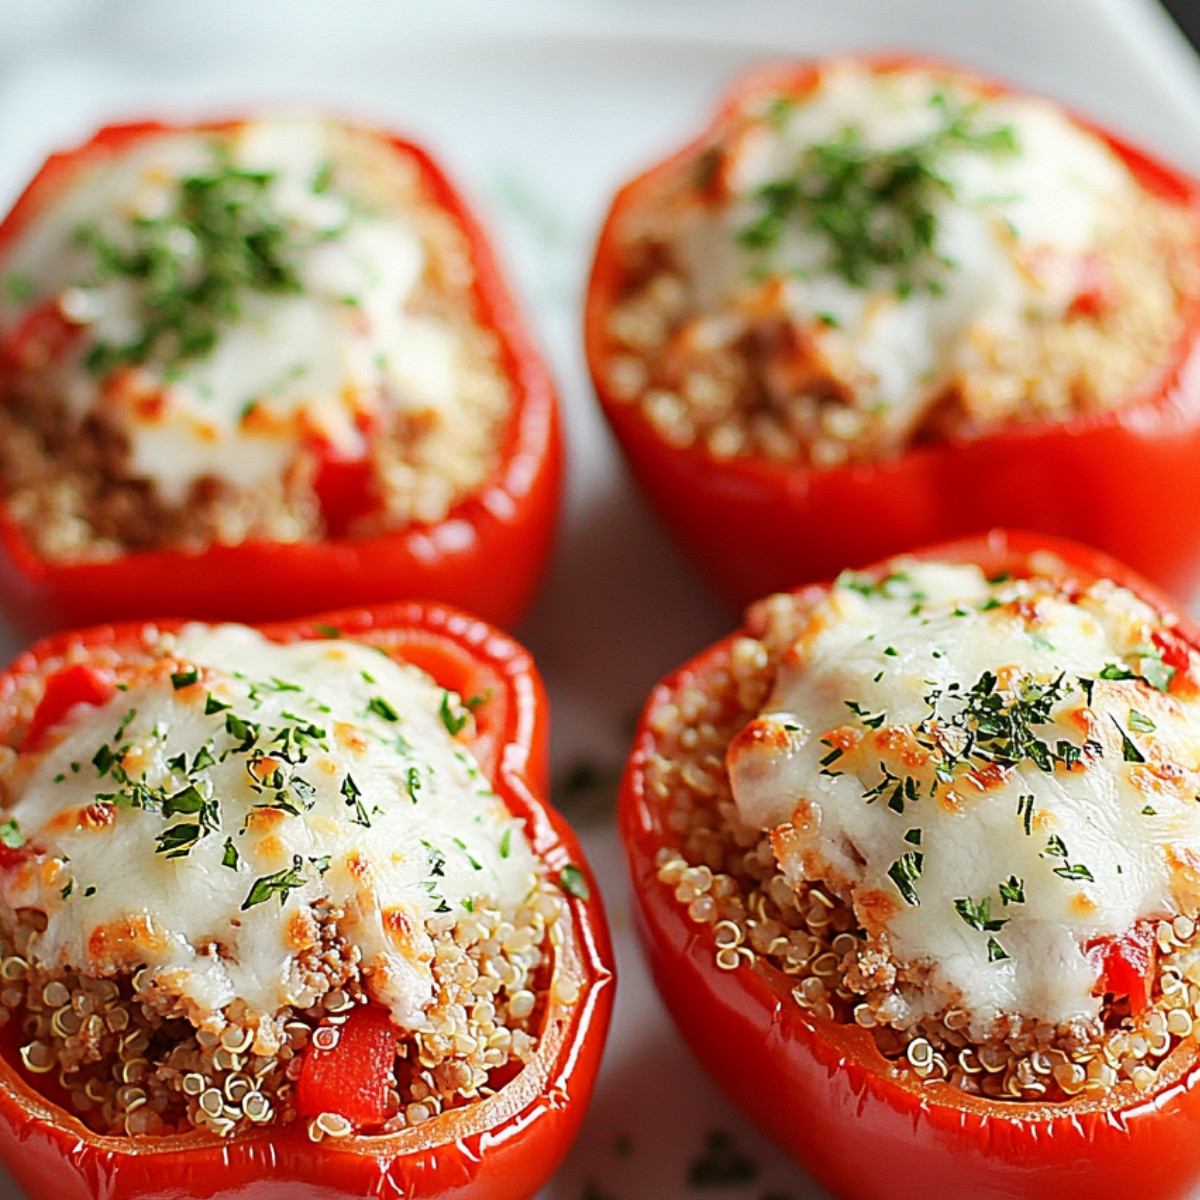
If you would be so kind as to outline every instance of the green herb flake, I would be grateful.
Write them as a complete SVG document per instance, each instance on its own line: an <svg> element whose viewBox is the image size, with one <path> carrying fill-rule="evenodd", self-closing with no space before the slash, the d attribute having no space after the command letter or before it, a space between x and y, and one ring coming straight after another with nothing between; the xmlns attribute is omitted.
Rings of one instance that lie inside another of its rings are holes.
<svg viewBox="0 0 1200 1200"><path fill-rule="evenodd" d="M1146 762L1144 756L1126 732L1115 718L1110 716L1113 724L1117 729L1121 739L1123 759L1127 762L1142 763Z"/></svg>
<svg viewBox="0 0 1200 1200"><path fill-rule="evenodd" d="M237 870L240 862L240 856L233 842L232 837L228 837L224 844L221 862L222 866L230 869Z"/></svg>
<svg viewBox="0 0 1200 1200"><path fill-rule="evenodd" d="M1128 719L1130 728L1135 732L1144 733L1150 733L1155 732L1156 726L1153 720L1147 716L1134 709L1130 709Z"/></svg>
<svg viewBox="0 0 1200 1200"><path fill-rule="evenodd" d="M9 818L0 824L0 844L7 848L16 850L22 848L25 844L26 839L21 832L16 818Z"/></svg>
<svg viewBox="0 0 1200 1200"><path fill-rule="evenodd" d="M831 140L809 146L800 157L794 173L761 186L753 197L759 208L754 220L740 231L737 239L747 251L762 253L775 248L790 225L819 240L826 252L825 267L853 287L869 287L886 271L894 280L897 294L903 297L919 286L935 292L941 286L940 275L951 264L935 250L938 228L935 205L939 197L952 193L952 188L939 167L947 149L967 147L982 153L1006 153L1014 144L1008 126L981 134L971 132L968 119L972 111L964 108L947 114L941 128L912 143L882 152L867 145L858 126L847 125Z"/></svg>
<svg viewBox="0 0 1200 1200"><path fill-rule="evenodd" d="M911 851L904 854L889 867L887 874L892 880L906 903L915 907L921 904L915 885L923 870L923 853L916 851Z"/></svg>
<svg viewBox="0 0 1200 1200"><path fill-rule="evenodd" d="M193 667L186 670L175 672L170 675L170 680L175 691L182 690L195 684L199 681L200 675L198 668Z"/></svg>
<svg viewBox="0 0 1200 1200"><path fill-rule="evenodd" d="M988 962L995 962L1007 959L1010 957L997 940L993 937L989 937L987 941Z"/></svg>
<svg viewBox="0 0 1200 1200"><path fill-rule="evenodd" d="M1008 918L992 918L990 911L991 898L986 896L977 903L968 897L953 900L954 907L960 919L973 928L981 931L994 932L1002 928L1007 922Z"/></svg>
<svg viewBox="0 0 1200 1200"><path fill-rule="evenodd" d="M439 714L447 731L452 737L458 735L466 724L468 717L468 712L455 713L451 710L450 691L443 691L439 710Z"/></svg>
<svg viewBox="0 0 1200 1200"><path fill-rule="evenodd" d="M569 862L561 871L559 875L559 885L565 893L577 899L586 900L590 898L590 889L581 867Z"/></svg>
<svg viewBox="0 0 1200 1200"><path fill-rule="evenodd" d="M1072 880L1080 879L1090 882L1094 882L1094 877L1088 868L1082 864L1068 864L1067 866L1055 868L1053 873L1065 879Z"/></svg>
<svg viewBox="0 0 1200 1200"><path fill-rule="evenodd" d="M122 366L138 366L159 357L168 371L211 355L222 330L241 315L247 295L297 294L303 288L294 255L296 248L283 216L273 210L270 198L273 173L236 168L217 150L211 171L181 177L164 214L138 217L127 223L123 245L111 239L92 222L74 229L73 243L92 255L92 271L84 286L95 286L117 277L131 285L139 328L131 341L95 341L85 356L85 366L100 376Z"/></svg>
<svg viewBox="0 0 1200 1200"><path fill-rule="evenodd" d="M376 696L371 698L367 705L368 711L390 723L395 723L399 721L399 713L384 697Z"/></svg>
<svg viewBox="0 0 1200 1200"><path fill-rule="evenodd" d="M156 852L162 854L169 859L184 857L188 855L202 836L201 824L188 822L173 825L156 837Z"/></svg>
<svg viewBox="0 0 1200 1200"><path fill-rule="evenodd" d="M1032 833L1035 797L1031 794L1021 794L1018 799L1018 815L1021 819L1025 835L1029 837Z"/></svg>
<svg viewBox="0 0 1200 1200"><path fill-rule="evenodd" d="M1010 875L1007 880L1000 883L999 892L1003 905L1025 903L1024 880L1014 875Z"/></svg>
<svg viewBox="0 0 1200 1200"><path fill-rule="evenodd" d="M292 866L270 875L256 879L241 906L243 911L267 901L273 896L278 896L281 906L286 903L287 898L291 891L303 886L305 881L303 875L303 859L298 855L294 855Z"/></svg>

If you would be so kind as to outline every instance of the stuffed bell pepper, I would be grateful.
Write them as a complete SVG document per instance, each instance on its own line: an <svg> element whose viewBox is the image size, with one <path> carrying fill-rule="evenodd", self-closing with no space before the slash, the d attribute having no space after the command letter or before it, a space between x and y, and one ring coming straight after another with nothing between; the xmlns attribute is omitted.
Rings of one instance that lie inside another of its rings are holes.
<svg viewBox="0 0 1200 1200"><path fill-rule="evenodd" d="M1186 1200L1200 1182L1200 634L1147 584L1097 552L1028 535L995 534L939 547L757 603L743 628L662 681L645 710L623 787L621 820L645 942L658 987L684 1035L720 1086L842 1200L1041 1200L1048 1195Z"/></svg>
<svg viewBox="0 0 1200 1200"><path fill-rule="evenodd" d="M611 955L599 899L575 838L545 802L546 703L528 654L486 624L448 609L412 603L285 625L131 624L60 635L37 646L0 677L3 808L0 841L0 1160L30 1195L82 1200L187 1197L367 1196L528 1198L548 1178L578 1129L597 1069L612 997Z"/></svg>
<svg viewBox="0 0 1200 1200"><path fill-rule="evenodd" d="M191 128L135 125L104 129L79 149L50 158L0 228L0 602L35 629L165 613L255 620L410 597L434 597L511 625L530 600L553 535L562 457L553 388L477 225L440 171L420 148L383 133L314 117L273 117Z"/></svg>
<svg viewBox="0 0 1200 1200"><path fill-rule="evenodd" d="M1183 590L1199 579L1200 391L1194 366L1200 287L1200 203L1195 182L1041 99L1012 92L953 68L904 60L837 60L758 70L735 87L706 134L619 191L599 240L587 301L586 348L597 394L643 488L692 557L735 605L908 547L1005 524L1074 537L1116 554L1160 584Z"/></svg>

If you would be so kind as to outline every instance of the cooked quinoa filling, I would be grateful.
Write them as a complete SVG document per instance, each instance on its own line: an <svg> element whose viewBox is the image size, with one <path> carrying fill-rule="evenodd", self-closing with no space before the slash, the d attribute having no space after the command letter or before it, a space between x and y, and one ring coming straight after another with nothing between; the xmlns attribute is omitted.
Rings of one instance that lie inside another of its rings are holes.
<svg viewBox="0 0 1200 1200"><path fill-rule="evenodd" d="M647 767L648 794L665 837L657 872L697 924L710 926L716 966L730 971L761 961L793 978L793 1001L803 1009L866 1029L896 1067L990 1097L1039 1102L1107 1092L1122 1081L1150 1090L1165 1056L1192 1033L1200 1013L1200 893L1195 856L1200 748L1196 656L1151 609L1106 581L1083 587L1039 577L988 582L976 568L899 562L887 577L846 576L823 600L778 596L759 605L727 658L650 715L657 748Z"/></svg>
<svg viewBox="0 0 1200 1200"><path fill-rule="evenodd" d="M1124 405L1170 356L1196 286L1197 214L1146 192L1110 147L1044 100L985 92L967 77L926 69L879 71L842 61L822 67L812 88L801 95L766 91L749 96L704 143L662 172L618 217L619 290L606 324L603 374L610 396L638 407L670 444L701 447L718 459L746 455L825 466L886 458L924 440L979 436L1010 422L1058 420Z"/></svg>
<svg viewBox="0 0 1200 1200"><path fill-rule="evenodd" d="M296 1089L306 1048L331 1049L347 1016L366 1003L388 1009L395 1037L395 1075L380 1132L394 1131L490 1096L534 1055L552 986L553 942L565 902L528 847L522 826L492 791L468 752L471 708L417 670L341 639L278 646L241 627L189 628L148 638L143 655L89 655L87 663L112 693L78 705L26 749L23 731L3 761L5 858L0 865L0 1011L11 1051L33 1081L98 1133L169 1133L197 1127L222 1135L297 1118ZM36 729L39 704L55 671L76 665L52 663L23 681L19 699ZM332 1111L303 1114L315 1139L361 1132Z"/></svg>
<svg viewBox="0 0 1200 1200"><path fill-rule="evenodd" d="M57 560L108 557L147 546L191 549L255 539L294 542L334 535L364 536L411 523L435 523L486 481L498 461L513 401L494 335L480 325L468 238L430 192L415 157L383 136L322 120L275 118L215 130L153 134L83 164L69 189L48 198L0 261L0 339L6 366L0 377L0 477L9 511L40 556Z"/></svg>

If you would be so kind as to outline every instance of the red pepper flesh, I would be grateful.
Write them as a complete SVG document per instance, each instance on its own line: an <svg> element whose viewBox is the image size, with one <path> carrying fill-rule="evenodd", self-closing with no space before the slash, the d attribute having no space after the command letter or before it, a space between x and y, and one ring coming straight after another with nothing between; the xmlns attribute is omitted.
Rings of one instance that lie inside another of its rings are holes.
<svg viewBox="0 0 1200 1200"><path fill-rule="evenodd" d="M48 677L42 697L31 719L21 746L23 751L34 751L41 748L49 732L59 725L71 710L78 704L102 705L114 694L115 686L111 672L99 669L87 663L76 663L58 670Z"/></svg>
<svg viewBox="0 0 1200 1200"><path fill-rule="evenodd" d="M344 480L326 482L333 532L316 542L215 545L194 554L171 550L130 552L108 561L52 562L40 558L0 503L0 606L30 634L106 621L185 613L200 619L261 621L291 617L317 610L388 602L408 597L429 597L467 608L504 627L513 627L530 603L551 550L562 484L563 452L554 384L507 286L482 229L442 171L422 148L394 136L389 141L414 161L429 195L460 229L468 245L472 269L472 299L479 324L495 338L499 366L515 397L492 476L434 525L412 524L366 538L341 537L339 532L355 503ZM150 122L106 127L80 148L51 156L0 225L0 269L9 246L88 165L122 153L142 139L171 131L171 126ZM57 354L75 332L54 312L37 311L7 351L7 355Z"/></svg>
<svg viewBox="0 0 1200 1200"><path fill-rule="evenodd" d="M1152 1090L1142 1093L1129 1083L1099 1100L1084 1093L1068 1103L1043 1105L1006 1102L970 1095L945 1083L915 1084L880 1054L869 1031L803 1011L792 998L793 978L764 963L719 970L712 928L696 924L658 873L660 849L680 846L680 835L662 818L662 806L648 794L647 767L658 748L649 713L685 689L703 688L706 677L725 669L737 635L731 635L660 682L644 710L621 789L619 825L631 872L637 924L658 990L695 1055L726 1094L840 1200L1043 1200L1054 1195L1104 1200L1190 1200L1200 1179L1200 1050L1187 1040L1165 1059ZM980 564L988 575L1026 572L1032 559L1057 558L1063 577L1086 584L1104 577L1132 590L1161 614L1174 610L1170 601L1126 568L1101 553L1074 544L1033 535L997 532L921 550L920 558ZM1137 954L1130 945L1113 964L1122 988L1131 985ZM1174 628L1181 642L1200 652L1200 630L1182 616ZM1196 682L1190 678L1172 684L1191 690Z"/></svg>
<svg viewBox="0 0 1200 1200"><path fill-rule="evenodd" d="M311 1040L305 1050L296 1090L297 1109L302 1116L312 1117L331 1111L346 1118L356 1130L370 1129L383 1123L387 1116L388 1089L395 1083L396 1040L389 1013L377 1004L355 1008L343 1024L330 1026L332 1046L328 1047Z"/></svg>
<svg viewBox="0 0 1200 1200"><path fill-rule="evenodd" d="M722 596L738 609L754 599L919 545L977 533L1001 524L1083 541L1116 556L1159 585L1186 596L1200 579L1200 314L1200 301L1189 304L1173 355L1118 408L1054 421L1007 424L978 439L926 442L885 461L817 469L747 456L716 460L701 447L671 445L659 435L639 407L615 395L609 383L609 317L626 279L621 257L622 231L645 197L689 163L731 113L754 97L803 94L816 78L814 65L783 65L753 71L734 87L705 135L619 190L599 237L585 305L585 346L595 392L637 480L670 532ZM1200 183L1083 120L1079 121L1105 141L1149 193L1200 212ZM880 72L921 64L920 59L867 59Z"/></svg>
<svg viewBox="0 0 1200 1200"><path fill-rule="evenodd" d="M29 1196L71 1200L353 1200L368 1196L429 1200L528 1200L553 1172L579 1130L600 1063L614 992L612 953L599 892L576 837L546 800L548 712L542 685L528 653L491 625L444 605L410 602L261 626L263 634L281 642L328 637L354 638L426 668L443 687L487 699L474 709L478 736L467 744L499 797L523 821L533 851L554 879L568 863L578 865L588 886L567 896L568 914L560 923L562 943L554 948L554 976L572 998L559 1000L552 982L547 995L547 1013L532 1059L492 1095L397 1132L311 1141L304 1119L224 1139L200 1131L168 1136L100 1137L37 1088L47 1080L23 1072L12 1040L0 1039L0 1161ZM44 681L58 662L142 645L142 625L133 623L58 634L36 645L0 675L0 738L15 742L30 675ZM340 1088L346 1077L341 1068L316 1077ZM182 622L154 621L156 629L171 629Z"/></svg>

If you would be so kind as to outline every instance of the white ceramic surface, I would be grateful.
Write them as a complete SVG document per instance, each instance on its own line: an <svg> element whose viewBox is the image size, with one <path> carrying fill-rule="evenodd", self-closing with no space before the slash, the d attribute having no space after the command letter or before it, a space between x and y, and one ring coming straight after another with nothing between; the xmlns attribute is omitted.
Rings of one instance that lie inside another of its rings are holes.
<svg viewBox="0 0 1200 1200"><path fill-rule="evenodd" d="M581 763L597 767L598 786L558 793L581 831L608 901L622 975L615 1021L599 1088L583 1134L542 1200L670 1200L690 1194L686 1174L711 1130L724 1130L760 1167L754 1183L707 1192L717 1200L815 1200L825 1194L719 1097L679 1041L654 996L632 937L624 872L611 827L611 803L634 715L655 679L735 624L680 558L642 506L598 416L584 373L577 320L592 240L615 185L698 128L719 91L741 68L766 58L854 49L913 49L965 62L1017 84L1051 94L1200 173L1200 69L1180 36L1150 0L436 0L0 0L0 207L6 206L48 151L83 138L100 123L123 118L237 113L258 105L328 107L405 131L432 148L477 202L515 276L561 384L572 472L560 542L544 591L518 635L535 651L552 696L554 777L562 781ZM21 643L0 628L0 655L7 660ZM0 1174L0 1200L20 1200L17 1188Z"/></svg>

